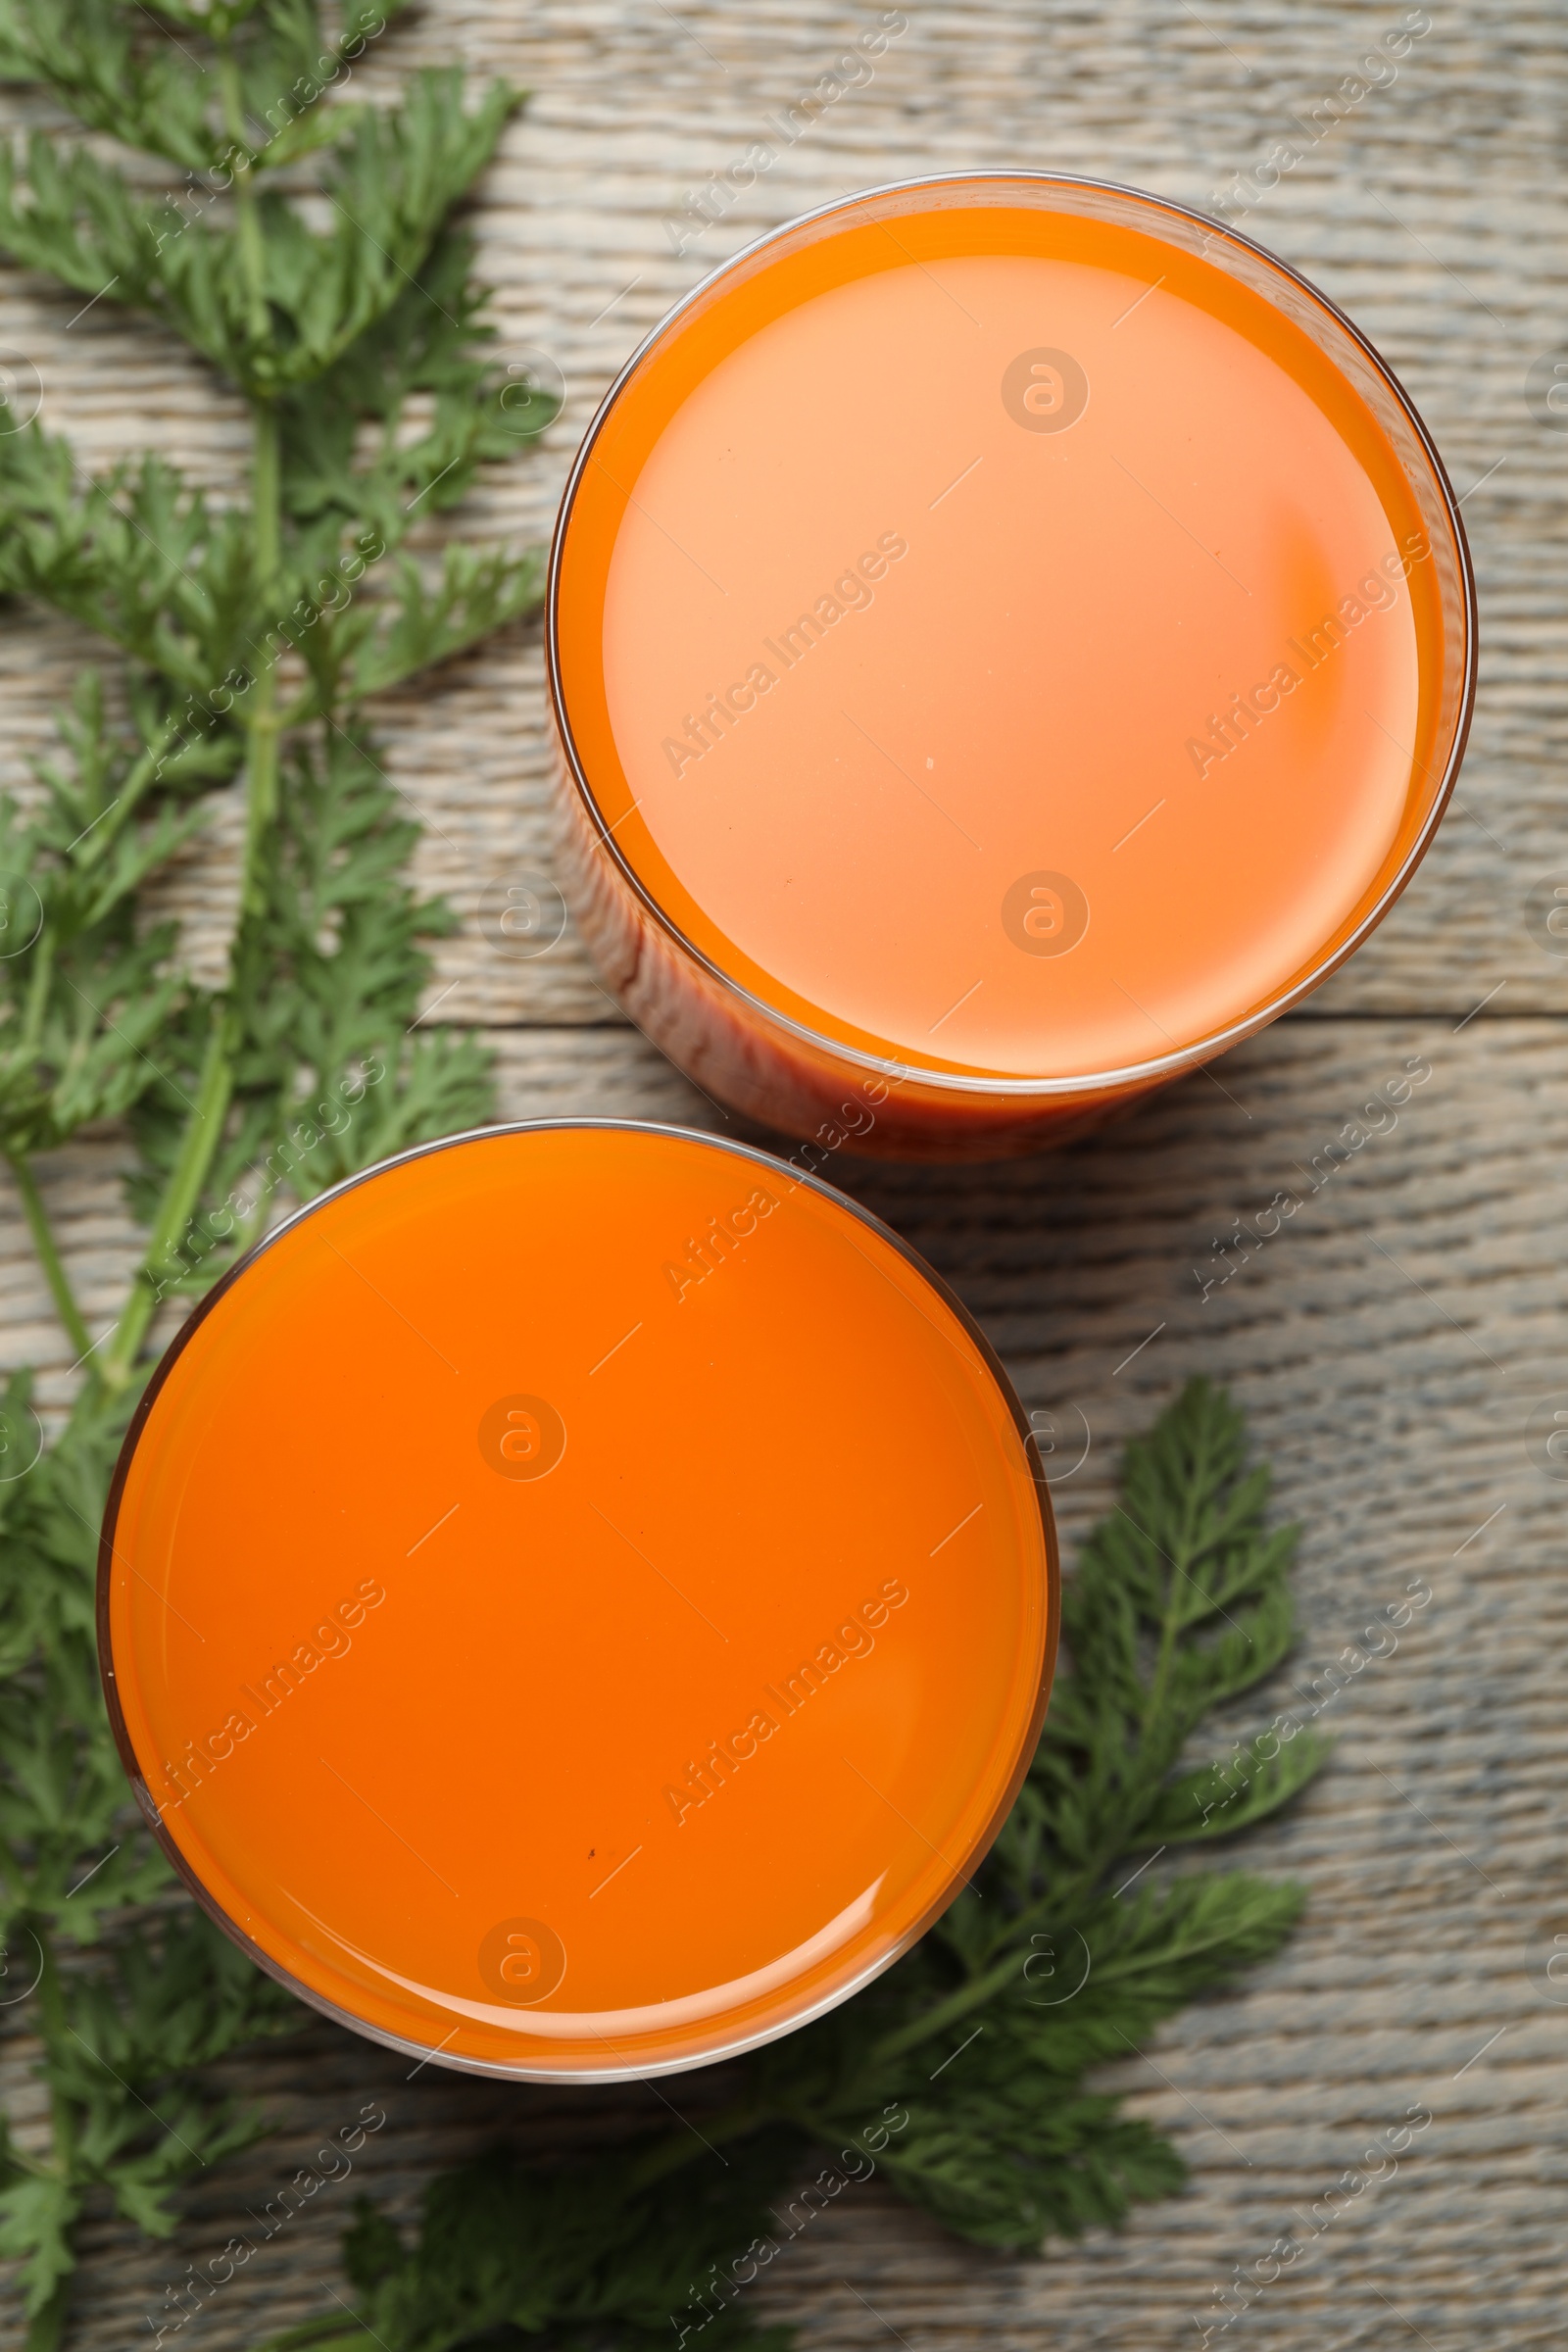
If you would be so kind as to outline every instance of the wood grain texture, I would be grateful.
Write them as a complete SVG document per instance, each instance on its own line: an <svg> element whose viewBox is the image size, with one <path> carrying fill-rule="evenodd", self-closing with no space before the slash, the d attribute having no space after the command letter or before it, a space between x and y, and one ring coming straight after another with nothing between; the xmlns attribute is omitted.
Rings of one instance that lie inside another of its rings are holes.
<svg viewBox="0 0 1568 2352"><path fill-rule="evenodd" d="M1279 1474L1281 1508L1303 1519L1301 1646L1245 1723L1303 1701L1384 1604L1429 1591L1396 1654L1354 1677L1320 1718L1340 1735L1337 1761L1288 1821L1237 1846L1237 1860L1302 1877L1312 1891L1305 1927L1283 1957L1226 1999L1199 2005L1110 2077L1178 2139L1194 2170L1188 2193L1140 2215L1129 2231L1025 2264L964 2250L867 2183L800 2239L766 2292L768 2308L803 2321L810 2343L869 2344L878 2333L858 2293L915 2347L990 2332L1026 2346L1175 2346L1190 2339L1213 2284L1288 2231L1375 2137L1420 2103L1435 2119L1394 2176L1365 2193L1250 2317L1251 2340L1276 2352L1398 2337L1385 2295L1438 2347L1550 2342L1559 2277L1555 2218L1568 2156L1568 2019L1530 1975L1531 1943L1567 1895L1558 1824L1567 1744L1558 1694L1568 1605L1560 1574L1563 1491L1525 1452L1528 1412L1559 1384L1568 1276L1557 1245L1568 1141L1568 1075L1555 1021L1287 1022L1115 1128L1055 1157L980 1171L845 1167L844 1180L954 1282L1004 1353L1025 1401L1062 1435L1056 1499L1068 1547L1107 1500L1114 1450L1196 1369L1232 1382ZM74 2340L105 2352L140 2333L185 2267L248 2229L260 2251L188 2330L216 2350L324 2307L349 2198L336 2188L270 2244L248 2219L365 2098L381 2101L391 2121L361 2166L363 2181L408 2207L424 2173L509 2126L539 2146L654 2111L636 2091L570 2100L419 2074L326 2027L229 2072L279 2111L286 2132L199 2185L174 2247L150 2247L106 2222L91 2230ZM562 1030L508 1038L505 1110L717 1118L629 1032ZM1212 1245L1284 1193L1299 1204L1206 1298ZM89 1250L113 1221L111 1146L72 1171ZM1396 1113L1362 1111L1413 1063L1432 1072ZM681 2105L713 2094L691 2078L670 2087Z"/></svg>
<svg viewBox="0 0 1568 2352"><path fill-rule="evenodd" d="M1374 942L1315 1000L1318 1011L1467 1009L1500 983L1508 1009L1568 1008L1568 960L1543 952L1524 926L1529 889L1568 859L1554 778L1563 748L1568 435L1538 424L1523 396L1529 365L1567 336L1560 313L1568 214L1559 151L1565 67L1554 15L1488 4L1435 20L1385 88L1372 90L1315 143L1302 130L1400 12L1225 4L1203 15L1147 0L1089 11L1008 0L914 11L865 86L850 90L682 257L663 226L695 185L764 132L764 117L801 101L876 12L825 4L665 10L636 0L519 9L494 0L430 0L362 67L364 91L387 96L409 62L460 60L533 90L483 188L473 219L505 351L546 350L564 371L568 406L536 453L495 476L458 519L471 534L544 537L574 443L615 368L672 300L749 237L847 188L934 170L1017 163L1122 178L1200 205L1286 139L1310 150L1241 223L1322 285L1378 343L1424 412L1464 499L1483 596L1483 685L1459 800L1414 886ZM428 821L420 871L471 918L489 878L548 865L541 665L536 637L522 629L383 709L388 770ZM3 335L41 369L46 422L69 423L90 464L159 446L221 493L246 443L239 404L152 328L10 272ZM440 956L443 1018L595 1022L609 1013L577 951L501 969L472 922ZM87 642L43 618L13 622L0 661L8 715L0 776L22 782ZM220 824L208 858L189 867L188 904L220 900L232 836Z"/></svg>
<svg viewBox="0 0 1568 2352"><path fill-rule="evenodd" d="M1483 599L1483 690L1459 800L1419 878L1374 942L1299 1015L1076 1149L993 1171L844 1166L839 1178L924 1252L980 1316L1059 1452L1055 1494L1068 1549L1107 1498L1115 1448L1195 1370L1231 1381L1279 1473L1281 1507L1303 1520L1301 1646L1247 1726L1293 1702L1414 1579L1432 1593L1391 1656L1332 1700L1338 1757L1289 1820L1237 1848L1238 1860L1303 1878L1312 1903L1295 1943L1231 1997L1198 2006L1109 2078L1176 2138L1194 2170L1189 2191L1080 2246L1023 2263L966 2250L869 2182L805 2232L757 2298L814 2346L962 2345L1153 2352L1198 2340L1215 2286L1268 2248L1413 2104L1434 2116L1393 2177L1367 2189L1218 2341L1291 2352L1374 2343L1506 2352L1562 2342L1561 2185L1568 2172L1568 2018L1531 1969L1539 1936L1568 1922L1561 1814L1568 1742L1558 1691L1568 1629L1560 1487L1527 1453L1529 1412L1568 1383L1563 1355L1568 967L1530 939L1523 905L1537 878L1568 863L1563 812L1566 436L1531 418L1523 377L1563 326L1565 52L1558 13L1486 3L1434 16L1391 86L1361 100L1244 223L1341 301L1404 376L1466 497ZM683 259L661 225L693 186L815 83L874 11L825 5L434 0L397 35L396 61L459 59L533 86L474 215L507 348L546 348L566 373L569 408L538 452L477 493L459 522L477 534L543 535L575 439L615 366L672 298L750 235L844 188L943 168L1016 162L1120 178L1199 202L1293 132L1401 12L1258 0L1050 7L1026 0L914 9L867 86L849 91ZM652 2093L547 2096L422 2071L317 2025L299 2041L232 2062L227 2075L277 2113L281 2134L196 2185L173 2244L154 2248L101 2216L91 2224L72 2341L90 2352L149 2339L186 2267L247 2228L261 2250L180 2336L220 2352L327 2307L349 2199L361 2180L408 2211L427 2174L507 2128L540 2149L613 2132L655 2110ZM427 825L419 870L465 916L431 986L439 1014L491 1029L508 1116L585 1112L724 1122L615 1015L570 936L531 962L501 955L481 916L487 887L549 865L538 636L521 627L380 712L387 769ZM159 337L100 305L83 320L38 282L9 278L0 338L37 361L47 411L99 460L155 443L221 492L244 447L239 411ZM44 1172L89 1315L106 1310L132 1251L108 1136L84 1139ZM21 783L85 645L59 622L24 615L0 642L4 776ZM48 1404L69 1393L68 1362L9 1199L0 1194L5 1359L44 1361ZM367 2099L387 2112L351 2184L330 2188L272 2241L246 2220ZM231 818L223 807L172 893L198 958L221 957ZM23 2132L44 2130L24 2041L11 2039L0 2080ZM1364 1109L1413 1059L1432 1071L1393 1115ZM372 96L394 82L392 39L361 76ZM1259 1246L1257 1216L1283 1194L1298 1205Z"/></svg>

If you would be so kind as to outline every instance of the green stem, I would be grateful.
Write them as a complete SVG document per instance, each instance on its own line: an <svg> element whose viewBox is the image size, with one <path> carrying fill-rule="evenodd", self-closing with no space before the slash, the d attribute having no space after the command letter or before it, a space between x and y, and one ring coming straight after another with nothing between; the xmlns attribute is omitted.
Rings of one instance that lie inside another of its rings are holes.
<svg viewBox="0 0 1568 2352"><path fill-rule="evenodd" d="M1178 1583L1195 1584L1187 1564L1195 1551L1194 1525L1198 1480L1190 1482L1183 1508L1183 1523L1177 1557L1164 1552L1161 1546L1146 1536L1170 1569L1164 1615L1154 1672L1150 1683L1141 1720L1141 1730L1146 1734L1152 1723L1159 1720L1179 1636L1185 1621L1179 1602Z"/></svg>
<svg viewBox="0 0 1568 2352"><path fill-rule="evenodd" d="M261 849L277 813L279 773L279 726L273 700L273 678L270 669L256 682L257 707L250 719L246 771L246 834L240 905L240 923L265 916L267 905L266 884L261 872Z"/></svg>
<svg viewBox="0 0 1568 2352"><path fill-rule="evenodd" d="M977 1974L875 2044L868 2062L874 2065L901 2055L959 2021L1001 1989L1026 1965L1030 1954L1019 1944L1030 1933L1031 1922L1060 1922L1071 1915L1128 1848L1124 1835L1105 1846L1105 1860L1047 1888L1006 1923L1007 1948L997 1963Z"/></svg>
<svg viewBox="0 0 1568 2352"><path fill-rule="evenodd" d="M20 1193L31 1238L63 1325L79 1359L91 1351L92 1341L73 1292L26 1154L9 1150L5 1154Z"/></svg>
<svg viewBox="0 0 1568 2352"><path fill-rule="evenodd" d="M48 2300L29 2322L24 2342L24 2352L57 2352L62 2340L71 2291L71 2280L68 2277L58 2282Z"/></svg>
<svg viewBox="0 0 1568 2352"><path fill-rule="evenodd" d="M134 1286L107 1349L98 1362L98 1378L114 1393L123 1388L130 1378L136 1355L162 1293L162 1277L168 1272L172 1253L195 1207L220 1137L232 1087L232 1072L225 1045L225 1021L220 1011L215 1011L196 1100L184 1132L180 1152L163 1197L154 1230Z"/></svg>
<svg viewBox="0 0 1568 2352"><path fill-rule="evenodd" d="M253 535L258 587L271 588L279 566L281 526L279 432L275 407L270 402L256 404L254 415L253 468Z"/></svg>
<svg viewBox="0 0 1568 2352"><path fill-rule="evenodd" d="M882 2037L871 2053L871 2063L875 2064L900 2055L965 2017L976 2006L986 2001L1025 1966L1028 1955L1013 1948L997 1965L959 1986L896 2032Z"/></svg>
<svg viewBox="0 0 1568 2352"><path fill-rule="evenodd" d="M671 2133L652 2146L632 2169L630 2177L635 2187L646 2187L678 2170L723 2142L743 2136L769 2121L780 2120L779 2111L744 2099L721 2111L714 2119L706 2119L700 2141L691 2131Z"/></svg>
<svg viewBox="0 0 1568 2352"><path fill-rule="evenodd" d="M259 348L267 344L271 326L265 294L265 254L257 211L251 144L246 126L242 86L231 43L225 39L219 47L218 75L226 128L235 152L232 186L235 203L239 252L248 299L250 332Z"/></svg>
<svg viewBox="0 0 1568 2352"><path fill-rule="evenodd" d="M45 926L30 974L20 1054L22 1057L30 1057L36 1053L46 1012L55 957L56 936L52 926Z"/></svg>
<svg viewBox="0 0 1568 2352"><path fill-rule="evenodd" d="M153 742L149 743L127 771L119 794L108 812L89 831L90 846L79 862L85 866L101 862L108 850L129 820L146 791L157 779L165 754L175 744L180 731L180 719L172 716L164 721Z"/></svg>

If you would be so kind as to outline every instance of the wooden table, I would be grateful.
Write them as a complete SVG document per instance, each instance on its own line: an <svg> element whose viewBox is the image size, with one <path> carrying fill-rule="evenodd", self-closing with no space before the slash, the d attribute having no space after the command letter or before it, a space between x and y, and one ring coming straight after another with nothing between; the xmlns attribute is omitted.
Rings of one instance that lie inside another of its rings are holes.
<svg viewBox="0 0 1568 2352"><path fill-rule="evenodd" d="M1560 1787L1568 1762L1560 1680L1568 1640L1562 1487L1526 1453L1530 1411L1568 1382L1563 1347L1568 965L1531 936L1525 900L1568 856L1562 806L1565 434L1535 420L1523 388L1532 361L1567 338L1561 128L1568 84L1562 19L1535 0L1436 14L1397 72L1314 140L1301 128L1400 13L1279 0L1112 0L1090 10L1007 0L913 9L866 85L849 90L684 257L662 226L694 187L828 74L846 39L876 19L816 0L726 8L701 0L432 0L396 37L397 61L459 59L535 89L485 186L476 221L508 350L545 349L565 372L569 406L540 451L472 501L466 528L542 534L576 438L613 368L674 296L754 233L843 189L943 168L1018 162L1121 179L1200 202L1285 139L1310 150L1244 222L1346 306L1405 378L1464 496L1483 596L1483 689L1459 797L1420 876L1382 932L1304 1010L1094 1141L1039 1161L961 1171L855 1166L842 1179L924 1251L984 1320L1029 1405L1087 1417L1090 1457L1055 1489L1067 1545L1105 1503L1116 1446L1197 1370L1231 1382L1306 1530L1299 1582L1306 1633L1274 1694L1282 1705L1416 1579L1432 1593L1392 1655L1337 1698L1338 1757L1292 1817L1237 1853L1310 1884L1307 1921L1284 1956L1227 1998L1191 2010L1111 2078L1177 2140L1193 2168L1190 2189L1109 2235L1028 2262L967 2250L871 2184L849 2195L768 2274L767 2314L801 2322L807 2345L995 2341L1065 2352L1194 2344L1214 2285L1250 2262L1413 2104L1434 2117L1392 2178L1367 2191L1229 2333L1270 2352L1406 2343L1454 2352L1561 2343L1568 2019L1531 1958L1568 1915ZM432 984L441 1018L484 1025L498 1052L506 1112L612 1111L710 1122L718 1115L618 1019L570 936L540 961L498 957L475 921L486 883L549 863L538 634L520 629L379 714L391 771L427 823L418 870L466 915ZM564 2099L405 2067L323 2026L233 2075L274 2103L282 2132L192 2191L180 2237L156 2249L107 2221L89 2230L74 2339L95 2352L144 2339L174 2284L369 2096L389 2112L355 2180L409 2206L422 2179L508 2123L564 2142L615 2130L654 2103L639 2091ZM66 335L74 304L13 276L0 334L43 369L47 412L98 455L155 442L220 488L242 448L240 414L159 337L101 308ZM325 2307L349 2198L328 2191L188 2325L187 2344L238 2346ZM107 1304L131 1251L107 1135L61 1154L46 1177L88 1308ZM26 617L1 643L7 777L21 781L84 645L59 623ZM11 1200L5 1202L6 1356L48 1363L47 1397L66 1395L66 1358ZM220 951L229 819L220 811L172 895L198 958ZM1403 1110L1314 1190L1303 1173L1411 1055L1432 1069ZM1204 1296L1222 1242L1284 1187L1303 1204L1274 1240ZM19 2120L42 2127L17 2041L5 2068ZM371 94L392 84L392 35L362 74Z"/></svg>

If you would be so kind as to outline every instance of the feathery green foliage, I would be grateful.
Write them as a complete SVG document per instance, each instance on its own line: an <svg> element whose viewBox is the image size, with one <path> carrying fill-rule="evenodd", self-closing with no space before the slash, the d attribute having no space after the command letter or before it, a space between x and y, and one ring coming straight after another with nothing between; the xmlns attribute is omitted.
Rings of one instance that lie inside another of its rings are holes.
<svg viewBox="0 0 1568 2352"><path fill-rule="evenodd" d="M448 217L489 159L517 95L499 85L470 98L456 72L423 72L385 109L346 98L354 67L398 1L346 0L327 38L314 0L0 0L0 80L39 85L94 137L0 139L0 251L73 289L73 307L129 305L179 335L245 398L253 429L247 495L218 503L156 456L92 476L67 439L35 422L0 434L0 595L40 603L96 633L112 667L84 672L33 794L0 800L0 1137L81 1382L66 1427L45 1450L25 1373L0 1406L0 1994L31 1993L50 2103L50 2145L40 2153L0 2134L0 2254L22 2258L34 2352L58 2341L83 2200L102 2195L147 2231L172 2228L170 2192L260 2128L209 2098L198 2070L236 2043L296 2025L303 2014L182 1899L129 1801L98 1690L92 1615L97 1531L115 1452L148 1368L148 1330L162 1298L197 1296L261 1233L282 1190L303 1199L397 1148L481 1120L490 1102L486 1058L473 1042L439 1030L410 1037L427 973L426 940L452 923L403 879L416 833L379 768L362 705L527 611L539 596L539 552L448 545L436 562L409 544L417 525L461 500L486 462L513 457L554 413L498 368L466 239ZM127 1193L146 1247L117 1316L94 1331L73 1293L33 1162L103 1120L122 1122L135 1147ZM147 902L183 847L224 801L239 804L243 851L225 973L203 986ZM185 173L160 197L105 158L103 135Z"/></svg>
<svg viewBox="0 0 1568 2352"><path fill-rule="evenodd" d="M1325 1744L1308 1732L1273 1737L1274 1757L1183 1768L1207 1716L1268 1676L1293 1640L1288 1575L1298 1531L1267 1526L1268 1471L1247 1465L1244 1419L1223 1394L1195 1381L1146 1438L1127 1447L1118 1505L1089 1538L1064 1598L1065 1663L1024 1789L977 1877L921 1943L852 2003L742 2062L732 2101L701 2124L548 2172L504 2149L433 2181L414 2244L366 2203L344 2246L360 2304L351 2324L339 2313L274 2339L269 2352L444 2352L497 2328L582 2352L699 2345L703 2352L764 2352L779 2332L752 2327L745 2290L834 2197L875 2171L956 2233L984 2245L1019 2250L1122 2220L1131 2204L1179 2188L1185 2170L1172 2144L1084 2082L1089 2070L1136 2051L1162 2021L1279 1948L1301 1911L1301 1890L1236 1870L1150 1869L1164 1848L1214 1840L1280 1809L1323 1763ZM830 2156L808 2188L790 2197L813 2147Z"/></svg>

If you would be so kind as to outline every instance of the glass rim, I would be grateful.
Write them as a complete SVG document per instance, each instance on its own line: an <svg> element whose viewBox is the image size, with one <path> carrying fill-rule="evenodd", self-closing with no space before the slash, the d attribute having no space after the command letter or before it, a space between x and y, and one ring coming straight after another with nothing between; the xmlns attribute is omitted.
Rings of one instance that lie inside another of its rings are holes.
<svg viewBox="0 0 1568 2352"><path fill-rule="evenodd" d="M564 2084L604 2085L654 2079L725 2063L797 2031L848 2002L905 1956L946 1911L988 1854L1016 1800L1035 1754L1054 1680L1060 1635L1061 1578L1054 1511L1032 1427L1005 1367L973 1314L927 1260L873 1211L820 1177L756 1145L670 1122L588 1116L500 1122L414 1145L350 1175L304 1203L242 1253L193 1307L152 1371L123 1437L110 1483L98 1544L95 1617L100 1681L116 1748L139 1811L161 1849L205 1913L258 1967L307 2006L358 2034L411 2058L492 2079ZM535 2066L451 2055L372 2024L311 1986L255 1941L213 1894L166 1827L147 1783L121 1705L110 1619L118 1515L135 1453L162 1390L189 1342L230 1288L280 1239L328 1203L387 1171L455 1147L527 1134L586 1130L670 1137L746 1157L772 1169L787 1167L799 1181L859 1220L908 1263L956 1317L1012 1419L1029 1462L1045 1546L1045 1639L1040 1683L1012 1771L992 1813L941 1893L894 1944L859 1971L848 1984L829 1990L783 2022L764 2025L693 2056L655 2059L645 2065Z"/></svg>
<svg viewBox="0 0 1568 2352"><path fill-rule="evenodd" d="M1423 860L1452 796L1467 745L1477 689L1479 613L1474 569L1458 500L1430 431L1397 375L1366 334L1317 284L1256 240L1179 200L1092 175L990 167L913 176L851 191L767 229L709 271L649 329L617 371L582 436L562 495L549 552L544 626L548 692L560 747L599 848L680 956L696 966L726 996L817 1055L930 1091L1017 1102L1124 1093L1197 1068L1265 1027L1308 997L1364 944L1399 898ZM722 279L777 242L863 204L930 189L1006 185L1093 190L1174 217L1250 255L1310 298L1355 345L1400 409L1429 466L1453 541L1464 620L1464 660L1450 743L1432 802L1399 866L1348 937L1317 957L1303 976L1238 1020L1188 1045L1112 1069L1064 1077L1026 1077L938 1069L834 1038L773 1005L729 974L685 934L624 856L587 779L568 714L560 672L561 569L578 489L597 443L625 388L646 358Z"/></svg>

